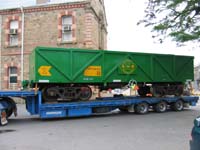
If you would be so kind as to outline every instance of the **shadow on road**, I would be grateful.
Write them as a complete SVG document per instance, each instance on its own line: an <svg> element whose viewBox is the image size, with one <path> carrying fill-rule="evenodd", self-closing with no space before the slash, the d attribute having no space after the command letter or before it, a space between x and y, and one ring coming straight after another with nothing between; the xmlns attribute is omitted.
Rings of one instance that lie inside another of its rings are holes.
<svg viewBox="0 0 200 150"><path fill-rule="evenodd" d="M11 132L13 132L17 130L7 129L5 130L0 130L0 134Z"/></svg>

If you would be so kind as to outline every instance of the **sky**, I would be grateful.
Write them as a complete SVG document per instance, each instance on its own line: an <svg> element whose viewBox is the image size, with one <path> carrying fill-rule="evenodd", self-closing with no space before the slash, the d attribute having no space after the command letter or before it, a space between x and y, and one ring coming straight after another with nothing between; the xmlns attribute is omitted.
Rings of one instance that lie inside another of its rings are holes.
<svg viewBox="0 0 200 150"><path fill-rule="evenodd" d="M152 39L152 34L150 29L145 27L142 25L138 26L136 25L139 20L143 18L144 14L145 6L145 2L148 0L104 0L105 3L106 13L108 24L108 50L131 51L135 52L156 53L172 54L183 55L188 55L195 56L195 65L200 64L200 54L198 54L198 49L192 42L186 46L182 47L177 47L175 42L172 42L170 38L163 43L159 44ZM0 9L7 7L11 8L12 7L20 7L21 5L26 6L35 4L35 0L0 0ZM75 0L51 0L52 3L56 2L73 1Z"/></svg>

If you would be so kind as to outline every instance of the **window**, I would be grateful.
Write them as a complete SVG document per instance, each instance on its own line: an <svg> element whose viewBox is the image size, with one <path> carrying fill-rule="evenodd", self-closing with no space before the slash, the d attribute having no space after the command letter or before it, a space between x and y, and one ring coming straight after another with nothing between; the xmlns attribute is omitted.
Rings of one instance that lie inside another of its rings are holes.
<svg viewBox="0 0 200 150"><path fill-rule="evenodd" d="M72 41L72 16L63 16L62 19L62 41L64 42L68 42Z"/></svg>
<svg viewBox="0 0 200 150"><path fill-rule="evenodd" d="M16 20L14 20L10 22L10 46L14 46L18 45L18 21Z"/></svg>
<svg viewBox="0 0 200 150"><path fill-rule="evenodd" d="M9 82L10 84L17 83L17 67L9 67Z"/></svg>

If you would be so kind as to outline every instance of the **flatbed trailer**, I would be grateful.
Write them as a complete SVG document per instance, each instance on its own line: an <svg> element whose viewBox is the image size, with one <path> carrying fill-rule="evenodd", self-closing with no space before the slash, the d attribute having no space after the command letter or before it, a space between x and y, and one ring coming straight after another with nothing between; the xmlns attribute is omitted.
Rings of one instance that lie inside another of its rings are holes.
<svg viewBox="0 0 200 150"><path fill-rule="evenodd" d="M32 115L39 115L40 119L55 118L71 117L88 116L98 113L102 113L111 112L112 110L119 109L122 111L131 112L135 112L139 114L145 114L151 109L161 113L166 111L169 107L173 110L177 111L181 111L184 107L193 106L197 104L199 97L193 96L182 96L176 97L172 96L160 97L141 97L137 96L115 97L110 97L96 98L95 100L83 101L66 102L50 103L42 103L42 92L40 91L34 92L36 91L0 91L0 112L1 124L7 124L7 120L13 112L16 116L16 110L17 110L15 102L12 98L15 97L23 98L25 101L27 111Z"/></svg>

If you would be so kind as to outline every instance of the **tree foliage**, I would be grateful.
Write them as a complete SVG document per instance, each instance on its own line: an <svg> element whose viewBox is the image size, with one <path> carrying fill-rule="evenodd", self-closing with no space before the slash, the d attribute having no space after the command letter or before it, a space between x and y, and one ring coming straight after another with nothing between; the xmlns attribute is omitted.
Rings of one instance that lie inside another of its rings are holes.
<svg viewBox="0 0 200 150"><path fill-rule="evenodd" d="M198 0L148 0L147 6L145 11L145 15L144 19L138 22L138 24L143 23L147 26L148 26L152 27L152 31L154 31L154 33L153 37L158 37L161 43L164 39L169 36L173 38L177 43L182 43L190 41L199 41L200 39L200 1Z"/></svg>

